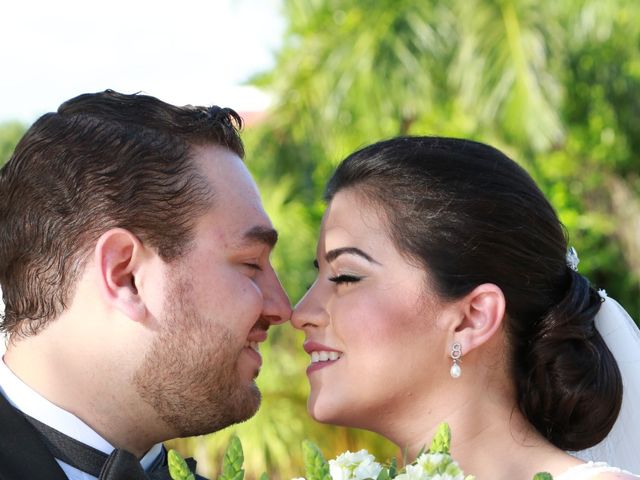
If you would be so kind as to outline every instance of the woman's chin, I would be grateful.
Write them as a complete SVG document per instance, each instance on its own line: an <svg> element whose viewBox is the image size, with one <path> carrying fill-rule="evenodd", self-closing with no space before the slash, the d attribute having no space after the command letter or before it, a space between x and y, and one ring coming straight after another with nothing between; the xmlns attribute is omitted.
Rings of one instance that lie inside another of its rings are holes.
<svg viewBox="0 0 640 480"><path fill-rule="evenodd" d="M322 423L327 423L334 424L336 416L335 413L335 406L330 406L323 402L318 397L311 395L308 400L307 405L307 409L310 416L316 421Z"/></svg>
<svg viewBox="0 0 640 480"><path fill-rule="evenodd" d="M307 409L310 416L317 422L331 425L357 427L357 425L353 425L353 417L347 409L342 407L334 402L324 403L321 398L310 396L307 405Z"/></svg>

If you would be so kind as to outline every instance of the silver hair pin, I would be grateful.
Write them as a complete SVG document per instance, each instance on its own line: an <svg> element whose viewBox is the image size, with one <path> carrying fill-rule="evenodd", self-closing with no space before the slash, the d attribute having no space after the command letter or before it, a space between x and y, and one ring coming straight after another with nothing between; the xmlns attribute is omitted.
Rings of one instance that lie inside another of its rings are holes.
<svg viewBox="0 0 640 480"><path fill-rule="evenodd" d="M577 272L578 270L578 265L580 261L577 252L575 248L571 246L567 251L566 258L566 263L568 267Z"/></svg>

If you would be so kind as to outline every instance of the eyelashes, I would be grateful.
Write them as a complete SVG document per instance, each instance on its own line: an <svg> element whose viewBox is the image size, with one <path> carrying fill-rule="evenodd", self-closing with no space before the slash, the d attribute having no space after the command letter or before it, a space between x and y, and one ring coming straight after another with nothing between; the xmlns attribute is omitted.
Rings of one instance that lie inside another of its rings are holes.
<svg viewBox="0 0 640 480"><path fill-rule="evenodd" d="M337 285L342 285L342 284L346 285L356 283L362 280L363 277L358 276L349 274L342 274L327 278L329 281L334 283ZM320 270L318 260L314 258L313 263L316 270ZM307 289L311 289L310 285Z"/></svg>
<svg viewBox="0 0 640 480"><path fill-rule="evenodd" d="M353 275L343 274L332 277L328 277L330 278L328 280L334 283L339 285L342 284L349 284L359 282L362 278L363 277L358 277Z"/></svg>

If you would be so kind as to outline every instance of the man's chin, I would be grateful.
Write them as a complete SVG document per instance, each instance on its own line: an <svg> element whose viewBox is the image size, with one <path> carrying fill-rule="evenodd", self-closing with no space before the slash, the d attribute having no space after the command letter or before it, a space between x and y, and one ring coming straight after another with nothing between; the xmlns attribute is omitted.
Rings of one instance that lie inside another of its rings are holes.
<svg viewBox="0 0 640 480"><path fill-rule="evenodd" d="M246 409L242 409L246 411L245 417L237 421L243 421L248 419L255 415L260 406L262 398L261 392L255 382L256 381L251 381L250 385L247 388L245 397L245 401Z"/></svg>
<svg viewBox="0 0 640 480"><path fill-rule="evenodd" d="M261 393L253 380L242 395L242 400L238 399L238 401L233 407L229 406L232 413L228 418L228 423L223 428L234 424L243 422L253 417L257 412L260 406L262 397Z"/></svg>
<svg viewBox="0 0 640 480"><path fill-rule="evenodd" d="M180 436L206 435L223 429L234 424L241 423L253 417L259 409L261 402L261 394L254 381L241 392L237 392L233 399L227 399L229 400L221 409L221 405L211 406L209 409L211 414L204 419L201 413L201 422L195 423L192 421L188 421ZM225 413L220 414L221 410Z"/></svg>

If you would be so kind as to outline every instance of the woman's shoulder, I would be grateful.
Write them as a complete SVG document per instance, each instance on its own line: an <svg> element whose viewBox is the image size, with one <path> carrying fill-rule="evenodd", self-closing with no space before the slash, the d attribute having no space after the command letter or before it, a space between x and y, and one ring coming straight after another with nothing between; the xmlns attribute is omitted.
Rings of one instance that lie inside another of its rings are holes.
<svg viewBox="0 0 640 480"><path fill-rule="evenodd" d="M640 476L632 474L619 468L610 466L604 462L589 462L575 466L571 468L556 478L556 480L634 480L640 478Z"/></svg>

